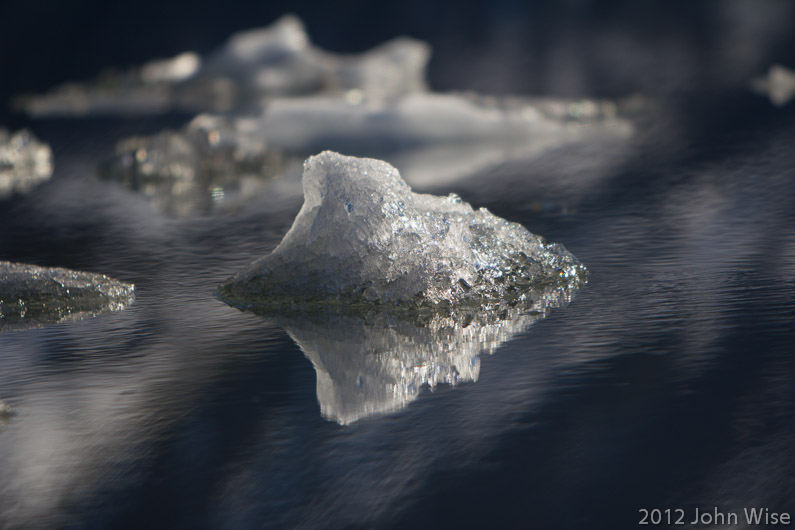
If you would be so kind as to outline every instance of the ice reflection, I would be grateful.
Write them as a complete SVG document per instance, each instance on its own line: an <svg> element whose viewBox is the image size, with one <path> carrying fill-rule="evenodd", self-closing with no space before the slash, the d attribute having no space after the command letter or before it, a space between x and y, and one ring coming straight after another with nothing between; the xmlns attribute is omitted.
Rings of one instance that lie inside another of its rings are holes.
<svg viewBox="0 0 795 530"><path fill-rule="evenodd" d="M317 398L324 418L346 425L369 416L390 413L404 408L416 399L424 388L432 389L441 384L455 385L478 380L480 369L479 354L484 353L492 354L504 343L525 330L535 322L546 317L552 309L565 306L572 300L575 289L556 288L534 291L526 303L513 306L495 306L484 312L462 311L451 314L431 314L409 318L376 312L361 316L346 316L330 313L315 313L265 316L284 328L312 363L317 375Z"/></svg>

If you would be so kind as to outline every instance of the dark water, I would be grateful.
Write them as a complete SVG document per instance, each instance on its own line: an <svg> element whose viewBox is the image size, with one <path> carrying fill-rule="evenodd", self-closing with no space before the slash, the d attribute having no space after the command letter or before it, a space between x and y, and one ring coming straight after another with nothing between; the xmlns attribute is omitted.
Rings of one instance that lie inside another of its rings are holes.
<svg viewBox="0 0 795 530"><path fill-rule="evenodd" d="M276 322L226 306L214 297L215 285L277 244L301 205L300 195L267 192L232 211L176 219L160 214L140 195L92 177L96 163L120 137L179 125L184 118L30 122L37 134L52 144L56 158L55 178L26 196L0 201L0 259L105 273L137 285L137 302L125 311L78 322L0 335L0 396L18 412L0 428L0 528L632 528L642 519L638 509L684 509L688 524L697 510L742 514L745 507L795 514L795 104L777 108L736 82L721 90L677 84L664 88L655 111L640 119L635 138L626 144L565 146L530 160L498 164L443 188L566 246L590 268L590 281L568 305L537 321L508 324L494 351L472 362L473 380L426 389L387 415L359 410L360 420L342 426L325 409L313 352L337 352L323 359L325 374L340 381L369 365L359 337L368 334L376 350L390 338L364 323L327 323L316 328L287 319ZM777 56L773 44L753 58L760 64ZM685 41L708 58L717 45ZM362 364L347 365L346 347Z"/></svg>

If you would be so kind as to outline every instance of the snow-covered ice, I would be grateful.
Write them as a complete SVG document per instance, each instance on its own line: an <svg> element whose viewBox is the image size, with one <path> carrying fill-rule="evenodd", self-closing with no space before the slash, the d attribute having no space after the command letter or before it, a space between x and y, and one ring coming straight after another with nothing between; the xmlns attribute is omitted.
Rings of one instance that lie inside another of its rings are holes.
<svg viewBox="0 0 795 530"><path fill-rule="evenodd" d="M344 312L377 305L398 310L433 309L526 301L534 289L549 287L564 289L581 285L588 275L584 266L561 245L547 242L518 224L501 219L483 208L476 210L455 195L444 197L413 193L394 167L382 161L350 157L327 151L306 160L303 179L304 203L292 226L276 249L218 287L220 298L235 306L259 311L334 308Z"/></svg>
<svg viewBox="0 0 795 530"><path fill-rule="evenodd" d="M0 261L0 332L41 326L62 321L76 320L95 315L108 311L119 311L127 307L134 300L134 285L117 281L104 275L76 271L60 268L48 268L25 264Z"/></svg>
<svg viewBox="0 0 795 530"><path fill-rule="evenodd" d="M408 94L394 101L372 100L366 96L353 101L333 96L321 96L310 98L282 98L271 101L257 121L251 119L253 131L271 147L293 152L300 151L367 149L373 152L410 147L484 143L532 147L536 143L547 147L564 145L571 142L600 139L626 139L632 134L632 127L629 121L616 116L615 106L587 100L538 104L531 100L485 97L464 93L439 94L418 92ZM571 114L566 111L586 104L593 114ZM565 109L563 114L558 113L558 107Z"/></svg>
<svg viewBox="0 0 795 530"><path fill-rule="evenodd" d="M28 130L22 130L12 133L0 127L0 198L16 193L25 193L40 183L50 178L53 170L52 159L52 152L49 146L41 142Z"/></svg>

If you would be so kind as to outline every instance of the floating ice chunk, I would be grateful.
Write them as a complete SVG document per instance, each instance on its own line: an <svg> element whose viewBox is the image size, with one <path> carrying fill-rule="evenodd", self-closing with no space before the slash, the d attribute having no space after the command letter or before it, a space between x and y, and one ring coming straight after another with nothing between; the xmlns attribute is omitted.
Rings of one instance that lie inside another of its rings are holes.
<svg viewBox="0 0 795 530"><path fill-rule="evenodd" d="M770 68L766 77L761 77L753 80L751 84L752 90L757 93L768 96L773 104L777 106L782 106L789 102L795 95L795 71L791 70L779 65L773 65Z"/></svg>
<svg viewBox="0 0 795 530"><path fill-rule="evenodd" d="M552 147L578 141L608 139L627 139L632 133L631 123L610 113L600 112L601 105L594 102L545 101L540 106L531 101L479 97L471 94L411 93L393 101L373 101L364 96L359 102L331 96L319 96L311 98L281 98L271 101L257 123L257 133L270 147L295 152L320 149L385 151L389 149L448 144L483 143ZM573 116L568 112L573 108L589 110Z"/></svg>
<svg viewBox="0 0 795 530"><path fill-rule="evenodd" d="M23 130L10 134L7 130L0 128L0 199L15 192L24 193L51 177L53 168L52 163L52 153L49 146L38 141L36 137L29 131Z"/></svg>
<svg viewBox="0 0 795 530"><path fill-rule="evenodd" d="M122 140L117 144L115 154L100 166L99 175L104 179L117 182L146 196L156 209L170 216L183 217L199 213L207 213L217 207L232 206L260 192L260 188L282 169L283 162L280 153L267 150L263 141L252 135L239 134L228 119L216 116L200 115L179 131L165 131L149 137L133 137Z"/></svg>
<svg viewBox="0 0 795 530"><path fill-rule="evenodd" d="M269 104L258 123L258 134L270 147L295 152L323 149L384 151L390 149L430 145L475 143L530 144L534 142L547 146L558 146L573 141L603 138L628 138L633 131L629 121L617 118L597 116L587 119L564 117L546 114L544 107L464 94L442 94L412 93L390 102L364 100L360 105L336 97L286 98L276 99ZM527 117L528 108L533 111L532 119Z"/></svg>
<svg viewBox="0 0 795 530"><path fill-rule="evenodd" d="M267 27L234 34L226 43L203 61L196 53L186 52L169 59L158 59L123 72L109 71L92 82L64 84L42 95L24 96L18 99L19 106L33 116L58 115L80 115L110 113L159 113L174 109L222 112L259 107L262 100L278 96L344 92L363 93L375 98L396 97L407 92L424 89L429 47L424 43L410 39L397 39L362 55L336 55L312 46L302 23L297 17L287 15Z"/></svg>
<svg viewBox="0 0 795 530"><path fill-rule="evenodd" d="M46 268L30 265L0 261L0 331L11 331L70 320L77 320L109 311L120 311L132 303L134 296L134 285L113 280L104 275L74 271L60 268Z"/></svg>
<svg viewBox="0 0 795 530"><path fill-rule="evenodd" d="M388 42L360 56L342 58L329 75L329 88L345 92L347 101L354 104L358 98L366 96L371 99L378 100L395 98L405 94L425 91L427 88L425 79L427 64L430 57L430 48L428 44L418 40L406 38L399 38Z"/></svg>
<svg viewBox="0 0 795 530"><path fill-rule="evenodd" d="M195 75L199 69L201 64L201 59L196 53L190 52L185 52L169 59L162 59L150 61L141 67L141 78L144 83L153 84L161 82L174 82L183 81Z"/></svg>
<svg viewBox="0 0 795 530"><path fill-rule="evenodd" d="M284 328L313 364L317 374L317 397L323 417L342 424L348 424L368 416L393 412L403 408L416 399L424 387L433 388L440 384L454 385L477 381L480 373L480 353L494 353L499 346L547 315L551 308L563 306L571 300L574 290L548 288L534 291L525 304L513 307L498 306L487 312L436 314L424 319L395 318L381 313L369 313L362 317L343 316L331 313L269 316Z"/></svg>
<svg viewBox="0 0 795 530"><path fill-rule="evenodd" d="M380 160L354 158L326 151L305 161L303 182L304 203L291 228L275 250L220 286L219 296L232 305L258 310L333 307L355 311L358 305L376 304L410 309L447 307L457 305L480 305L508 300L523 301L531 291L546 286L577 286L586 280L586 268L560 245L549 243L519 225L500 218L482 208L476 211L456 196L442 197L413 193L394 167Z"/></svg>

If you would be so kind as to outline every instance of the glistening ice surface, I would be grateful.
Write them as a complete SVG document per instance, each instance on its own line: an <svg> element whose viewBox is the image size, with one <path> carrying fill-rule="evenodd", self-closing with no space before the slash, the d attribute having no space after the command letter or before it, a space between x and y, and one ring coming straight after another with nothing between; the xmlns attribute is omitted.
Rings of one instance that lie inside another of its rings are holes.
<svg viewBox="0 0 795 530"><path fill-rule="evenodd" d="M327 151L306 160L304 172L304 203L292 226L276 249L222 285L218 292L225 301L242 308L315 309L319 307L338 306L350 309L356 304L399 305L412 308L525 301L533 288L578 286L584 283L587 274L584 266L561 245L548 242L519 225L497 217L484 208L476 210L455 195L444 197L413 193L394 167L382 161L349 157Z"/></svg>
<svg viewBox="0 0 795 530"><path fill-rule="evenodd" d="M134 297L134 285L117 281L103 275L69 270L61 268L47 268L30 265L0 261L0 332L35 327L67 320L76 320L108 311L119 311L131 303Z"/></svg>
<svg viewBox="0 0 795 530"><path fill-rule="evenodd" d="M0 127L0 199L14 193L25 193L43 181L49 179L53 171L52 162L52 152L48 145L41 143L29 130L22 130L12 133Z"/></svg>

